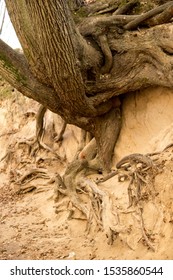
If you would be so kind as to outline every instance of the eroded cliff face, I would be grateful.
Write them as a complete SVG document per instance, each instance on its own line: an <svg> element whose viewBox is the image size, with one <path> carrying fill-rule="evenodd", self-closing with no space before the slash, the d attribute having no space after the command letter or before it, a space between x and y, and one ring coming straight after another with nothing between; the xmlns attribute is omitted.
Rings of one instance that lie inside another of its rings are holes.
<svg viewBox="0 0 173 280"><path fill-rule="evenodd" d="M122 157L128 154L135 153L148 153L162 150L169 144L173 142L173 93L170 89L162 88L156 88L152 89L147 89L143 91L130 94L124 99L123 104L122 119L123 117L122 128L115 150L114 160L117 161Z"/></svg>
<svg viewBox="0 0 173 280"><path fill-rule="evenodd" d="M155 251L148 247L141 233L139 213L135 207L128 208L128 192L129 180L120 182L116 176L100 185L100 189L113 194L115 200L113 204L114 210L118 213L121 224L130 230L118 234L112 246L107 244L106 236L100 231L92 229L89 235L85 233L86 221L78 219L67 220L68 214L66 208L59 213L55 213L54 186L46 183L50 180L46 178L36 178L22 186L15 183L21 176L33 168L41 168L48 171L48 174L63 173L67 163L72 160L77 150L80 138L80 129L70 125L67 126L62 143L53 143L52 129L58 133L62 124L62 119L48 111L45 117L45 127L44 142L55 149L62 157L66 156L66 160L61 164L49 151L40 150L33 159L28 153L28 146L21 142L35 135L35 115L38 109L38 104L24 97L17 92L10 89L12 98L1 100L0 117L0 178L1 182L0 189L0 259L68 259L72 254L75 259L173 259L173 189L172 185L173 177L173 146L165 152L158 155L155 162L159 162L160 170L155 178L154 189L150 188L154 185L143 185L144 190L148 197L142 203L144 224ZM115 149L113 167L123 157L132 153L140 153L144 154L162 150L173 141L173 91L162 88L156 88L130 94L124 98L122 108L122 129ZM17 193L20 188L26 191L21 194ZM91 175L94 178L102 175ZM0 88L4 90L4 86Z"/></svg>

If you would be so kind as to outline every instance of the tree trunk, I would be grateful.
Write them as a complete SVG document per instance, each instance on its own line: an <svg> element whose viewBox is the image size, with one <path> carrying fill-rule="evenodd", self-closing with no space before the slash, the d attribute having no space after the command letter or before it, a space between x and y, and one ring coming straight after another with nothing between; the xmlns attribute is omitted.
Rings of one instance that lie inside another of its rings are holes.
<svg viewBox="0 0 173 280"><path fill-rule="evenodd" d="M68 8L66 1L60 0L61 1L52 0L50 6L50 1L46 0L44 3L40 0L36 1L28 1L24 0L20 1L16 0L12 1L6 0L6 4L9 12L10 17L19 39L32 72L41 82L47 85L51 85L59 98L60 106L63 106L64 113L67 114L72 110L74 115L91 116L96 113L96 111L85 95L85 88L80 69L80 62L78 59L78 53L82 52L84 40L79 34L76 29ZM93 54L97 55L99 57L93 49Z"/></svg>

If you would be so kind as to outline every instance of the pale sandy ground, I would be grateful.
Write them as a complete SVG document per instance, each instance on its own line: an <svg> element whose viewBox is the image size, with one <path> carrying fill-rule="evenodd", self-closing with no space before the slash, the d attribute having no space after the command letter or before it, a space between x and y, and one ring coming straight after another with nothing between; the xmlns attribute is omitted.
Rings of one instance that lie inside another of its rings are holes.
<svg viewBox="0 0 173 280"><path fill-rule="evenodd" d="M10 143L12 150L8 157L0 162L0 259L128 259L173 259L173 160L172 147L160 156L163 164L163 172L156 176L155 185L157 195L154 199L150 199L143 205L145 226L151 235L155 252L148 248L142 239L139 217L132 211L127 214L128 200L127 190L128 182L119 183L116 176L99 186L114 194L116 198L115 207L119 214L120 222L131 227L131 232L120 233L112 246L108 245L106 236L93 228L89 234L85 233L86 222L78 219L67 220L67 210L55 215L53 192L53 184L41 192L34 191L23 194L16 194L17 186L14 181L17 172L23 172L35 166L33 159L27 155L27 145L16 145L20 140L34 135L35 129L35 116L38 106L34 101L28 100L14 92L12 99L1 102L0 115L0 161L5 155ZM124 156L133 153L146 153L156 151L160 151L173 141L173 92L167 89L158 88L129 95L123 102L123 127L114 154L114 164ZM80 131L72 126L68 126L61 147L57 143L55 147L61 155L66 155L68 161L72 160L77 147ZM47 159L39 162L39 167L46 168L51 173L57 171L62 173L65 166L56 160L51 160L52 154L43 151L36 155ZM46 142L51 145L52 141L50 133L52 124L55 117L49 112L46 118ZM27 184L41 188L47 179L36 179ZM61 124L60 118L56 126L57 132Z"/></svg>

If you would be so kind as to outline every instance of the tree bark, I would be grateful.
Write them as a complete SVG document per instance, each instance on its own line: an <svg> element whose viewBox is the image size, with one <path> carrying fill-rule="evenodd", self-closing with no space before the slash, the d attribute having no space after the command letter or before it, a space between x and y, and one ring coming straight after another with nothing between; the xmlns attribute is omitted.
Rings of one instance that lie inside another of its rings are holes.
<svg viewBox="0 0 173 280"><path fill-rule="evenodd" d="M0 72L2 77L6 80L19 91L26 96L35 100L41 103L54 112L57 113L60 101L56 95L55 91L52 87L42 83L33 75L29 68L29 66L24 56L11 48L7 44L0 40Z"/></svg>
<svg viewBox="0 0 173 280"><path fill-rule="evenodd" d="M60 0L61 1L52 0L50 6L50 1L46 0L31 1L21 0L22 1L14 0L15 1L6 0L6 4L14 27L18 36L31 70L36 77L43 83L53 86L57 96L60 97L61 103L68 114L70 109L75 114L85 116L91 116L97 113L85 94L85 85L84 85L80 69L80 62L78 58L80 52L83 52L84 45L82 46L85 42L76 29L68 8L66 1ZM93 49L93 53L99 57Z"/></svg>

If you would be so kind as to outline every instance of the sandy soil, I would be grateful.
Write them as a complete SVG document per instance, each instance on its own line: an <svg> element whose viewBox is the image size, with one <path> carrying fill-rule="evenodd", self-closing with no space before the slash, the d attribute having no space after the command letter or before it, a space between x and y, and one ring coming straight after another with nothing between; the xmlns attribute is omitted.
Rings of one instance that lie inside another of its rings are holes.
<svg viewBox="0 0 173 280"><path fill-rule="evenodd" d="M85 231L87 222L81 219L79 215L74 219L68 219L68 208L56 215L54 197L54 185L48 182L49 178L37 178L25 184L23 192L20 190L24 187L16 183L18 178L33 168L43 168L52 175L57 171L62 174L67 163L72 160L78 146L80 134L80 130L72 126L67 127L62 144L54 144L54 148L62 157L66 156L67 160L62 162L58 160L49 152L41 150L33 158L28 154L28 145L19 143L35 135L35 115L38 109L38 104L31 100L25 98L14 91L11 98L1 101L0 116L0 232L0 259L123 259L173 259L173 152L173 146L157 156L161 172L155 177L154 190L149 189L151 196L143 203L143 211L144 223L155 251L148 247L142 235L139 217L134 208L128 208L128 181L121 182L115 177L101 184L100 188L113 194L115 198L114 205L121 223L131 230L119 234L112 245L107 245L107 239L104 233L93 226L89 234ZM114 167L116 162L124 156L133 153L145 153L163 150L168 144L173 143L173 116L172 112L173 104L173 92L167 89L158 88L129 95L123 102L123 127L114 154ZM54 130L58 132L62 123L60 118L48 112L46 117L44 142L53 146L52 128L55 123ZM1 90L5 89L1 85Z"/></svg>

